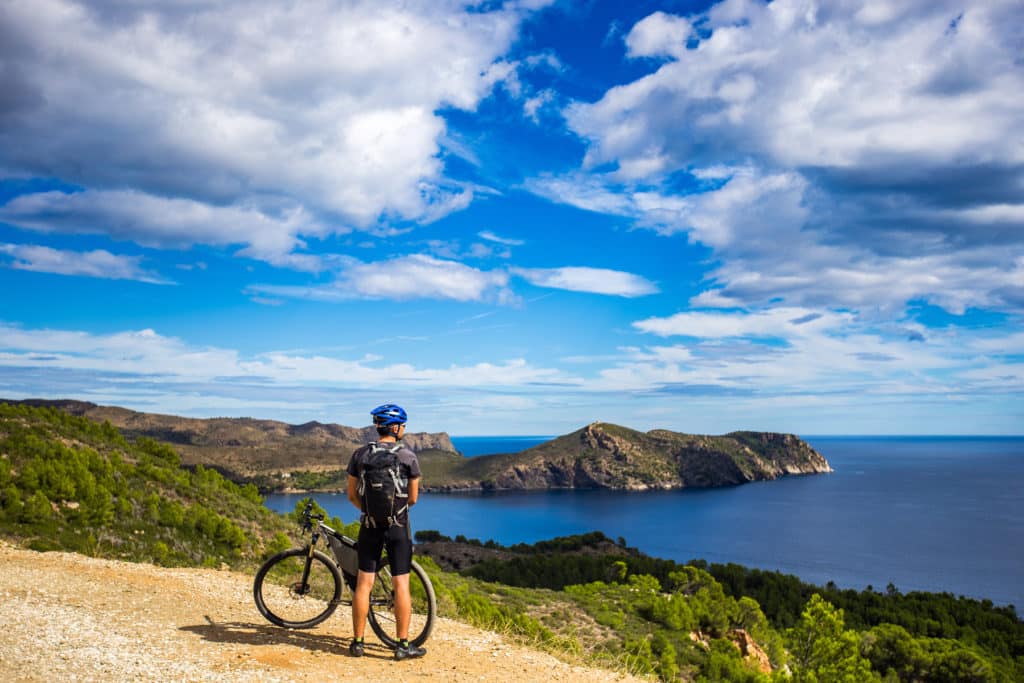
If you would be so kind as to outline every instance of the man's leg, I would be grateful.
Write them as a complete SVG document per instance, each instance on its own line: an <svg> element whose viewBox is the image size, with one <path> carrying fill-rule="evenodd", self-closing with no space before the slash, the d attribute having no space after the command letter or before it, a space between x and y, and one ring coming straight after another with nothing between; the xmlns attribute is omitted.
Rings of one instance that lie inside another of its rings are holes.
<svg viewBox="0 0 1024 683"><path fill-rule="evenodd" d="M364 635L369 606L370 595L375 578L375 573L359 570L356 587L353 595L352 606L353 634L356 639L362 639ZM406 592L408 595L408 583L406 583ZM408 628L408 617L405 627Z"/></svg>
<svg viewBox="0 0 1024 683"><path fill-rule="evenodd" d="M357 657L362 656L364 651L364 645L363 641L370 600L370 596L376 576L376 566L381 554L383 543L383 535L363 526L360 530L358 541L358 558L359 568L352 603L353 639L349 651L350 655Z"/></svg>
<svg viewBox="0 0 1024 683"><path fill-rule="evenodd" d="M409 573L397 576L393 576L394 600L394 608L397 630L396 636L400 641L408 639L411 615L411 604L410 585Z"/></svg>

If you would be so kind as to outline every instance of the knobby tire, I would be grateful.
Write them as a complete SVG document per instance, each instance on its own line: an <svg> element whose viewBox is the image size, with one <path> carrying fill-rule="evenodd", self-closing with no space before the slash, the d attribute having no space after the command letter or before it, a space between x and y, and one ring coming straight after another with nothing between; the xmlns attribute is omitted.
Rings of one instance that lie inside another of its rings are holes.
<svg viewBox="0 0 1024 683"><path fill-rule="evenodd" d="M317 549L310 558L308 548L287 550L273 556L263 564L256 574L253 591L255 601L260 613L272 623L286 628L299 629L312 628L330 617L336 609L342 594L342 577L333 559ZM307 581L303 584L303 576L307 560L310 564Z"/></svg>
<svg viewBox="0 0 1024 683"><path fill-rule="evenodd" d="M432 630L437 612L436 597L433 587L427 574L414 560L411 565L410 578L410 591L412 599L412 610L409 637L411 643L418 646L426 642ZM376 635L386 646L395 647L399 644L396 638L394 611L394 593L390 571L385 556L380 563L381 567L377 573L371 595L368 617L369 624Z"/></svg>

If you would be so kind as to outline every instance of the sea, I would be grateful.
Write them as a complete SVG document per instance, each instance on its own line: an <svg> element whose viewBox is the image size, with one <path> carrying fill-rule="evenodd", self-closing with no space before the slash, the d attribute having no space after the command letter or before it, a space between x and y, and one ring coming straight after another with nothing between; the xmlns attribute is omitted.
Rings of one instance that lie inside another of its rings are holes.
<svg viewBox="0 0 1024 683"><path fill-rule="evenodd" d="M1018 607L1018 615L1024 612L1024 437L878 437L805 436L806 440L828 459L834 473L798 476L725 488L649 492L571 491L423 494L413 513L413 527L509 545L598 530L652 556L684 562L694 559L737 564L796 575L806 582L823 585L830 581L843 588L884 590L890 582L900 591L946 592ZM451 437L455 446L466 456L519 451L547 440L546 436ZM351 521L356 513L342 494L316 494L316 500L332 514ZM265 501L270 510L291 511L301 495L271 495Z"/></svg>

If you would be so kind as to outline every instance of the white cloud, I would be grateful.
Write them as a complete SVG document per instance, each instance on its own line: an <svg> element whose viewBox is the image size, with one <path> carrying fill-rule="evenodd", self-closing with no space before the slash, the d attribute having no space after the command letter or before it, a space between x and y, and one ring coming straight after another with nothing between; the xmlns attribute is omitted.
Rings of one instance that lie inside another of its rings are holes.
<svg viewBox="0 0 1024 683"><path fill-rule="evenodd" d="M980 423L962 417L955 404L993 406L1017 399L1024 390L1024 374L1019 358L1020 334L986 330L952 330L915 342L856 320L829 320L828 312L799 325L767 314L748 325L724 314L719 338L705 337L683 343L620 348L616 354L580 360L597 367L585 377L517 358L468 364L439 362L430 367L385 361L378 356L347 351L279 351L246 356L233 349L196 345L146 329L105 335L55 329L27 329L0 323L0 388L4 397L71 397L159 412L194 415L257 415L300 422L314 419L362 425L366 407L398 397L415 412L417 428L468 434L491 430L502 423L518 433L563 433L595 419L608 419L639 428L665 427L700 433L755 427L821 434L850 428L841 415L859 414L866 431L954 433L979 429ZM1004 411L982 425L981 429L1005 433L1020 431ZM735 334L757 337L763 332L784 335L774 343L738 338ZM935 416L918 415L920 405L942 408Z"/></svg>
<svg viewBox="0 0 1024 683"><path fill-rule="evenodd" d="M553 90L544 90L534 96L524 99L523 108L524 115L538 125L540 121L539 112L555 100L556 94Z"/></svg>
<svg viewBox="0 0 1024 683"><path fill-rule="evenodd" d="M231 1L212 3L89 3L69 0L6 3L0 17L5 40L0 53L5 65L4 125L0 129L0 165L10 172L56 178L100 193L131 187L136 196L176 198L244 213L259 204L279 204L330 217L329 227L306 224L314 233L374 225L380 220L430 221L466 205L473 192L445 179L439 144L447 132L439 110L450 106L471 111L511 67L499 59L512 43L524 14L544 2L510 3L490 11L447 0L425 4L388 0L305 0L295 3ZM184 221L170 237L189 243L247 243L235 224ZM282 255L303 231L280 217L255 227L261 241L253 246ZM142 202L136 228L146 240L167 228L155 202Z"/></svg>
<svg viewBox="0 0 1024 683"><path fill-rule="evenodd" d="M1003 143L1020 132L1019 101L1012 93L1019 91L1024 78L1014 66L1017 56L1013 25L1021 18L1019 4L1010 0L966 3L921 1L904 4L899 16L865 25L861 11L869 5L859 2L822 5L810 0L782 0L774 3L724 2L712 9L706 26L713 31L694 48L686 46L692 36L689 20L658 12L637 23L625 39L630 55L673 57L650 75L611 90L597 103L575 105L567 111L573 129L592 140L589 156L597 163L627 159L657 147L674 158L676 167L703 166L708 158L717 163L729 152L770 159L784 166L870 166L889 159L926 165L944 165L948 160L1021 162L1024 151Z"/></svg>
<svg viewBox="0 0 1024 683"><path fill-rule="evenodd" d="M487 241L495 242L507 246L522 246L526 242L523 240L504 237L499 236L492 232L485 230L477 233L479 237Z"/></svg>
<svg viewBox="0 0 1024 683"><path fill-rule="evenodd" d="M774 308L751 313L691 312L678 313L666 318L650 318L632 323L638 330L662 336L685 336L709 339L734 337L765 336L787 338L819 334L824 330L841 328L852 320L852 315L829 312L819 312L801 308Z"/></svg>
<svg viewBox="0 0 1024 683"><path fill-rule="evenodd" d="M477 301L493 290L504 288L509 280L507 274L499 271L485 272L457 262L437 259L422 255L413 255L382 262L356 265L345 270L345 283L363 295L371 297L402 299L426 297L452 299L460 301Z"/></svg>
<svg viewBox="0 0 1024 683"><path fill-rule="evenodd" d="M631 273L600 268L580 267L561 267L544 269L514 268L510 272L525 279L535 286L625 297L634 297L652 294L659 291L656 285L643 277Z"/></svg>
<svg viewBox="0 0 1024 683"><path fill-rule="evenodd" d="M588 143L580 171L559 177L541 176L525 183L534 193L587 210L625 216L664 235L683 232L713 249L717 267L708 279L710 288L693 301L702 306L762 306L774 300L789 306L828 306L887 311L898 316L909 300L924 299L957 314L972 306L1024 310L1021 267L1013 255L1024 248L1024 219L1019 198L1024 187L1024 147L1006 143L1024 137L1024 101L1012 93L1024 91L1016 27L1024 21L1020 4L1009 0L989 2L819 3L808 0L780 0L770 3L729 0L688 19L657 12L638 22L625 38L628 56L666 59L638 80L611 88L596 102L576 102L564 111L570 128ZM679 176L693 177L680 193Z"/></svg>
<svg viewBox="0 0 1024 683"><path fill-rule="evenodd" d="M59 250L39 245L0 244L0 253L10 255L14 260L10 267L18 269L74 276L80 276L121 280L134 280L154 284L175 284L155 274L144 270L140 267L141 257L134 256L116 255L104 250L97 250L82 252Z"/></svg>
<svg viewBox="0 0 1024 683"><path fill-rule="evenodd" d="M305 298L327 301L340 301L359 298L402 300L425 298L470 301L496 300L500 303L510 303L515 297L507 288L509 277L503 270L484 271L455 261L435 258L421 253L383 261L366 263L350 259L345 261L334 282L327 285L305 287L297 286L253 285L248 288L252 293L295 298Z"/></svg>
<svg viewBox="0 0 1024 683"><path fill-rule="evenodd" d="M577 174L561 177L543 177L531 179L525 185L534 193L584 210L624 216L634 219L638 225L656 230L659 234L668 235L686 231L705 244L720 248L744 245L736 243L758 237L766 237L782 231L797 233L808 213L802 204L806 183L797 173L763 175L750 167L725 169L720 167L712 170L717 180L725 180L717 189L685 195L672 195L658 189L647 189L612 182L607 178Z"/></svg>
<svg viewBox="0 0 1024 683"><path fill-rule="evenodd" d="M539 384L579 384L578 380L556 369L537 367L520 358L469 365L454 364L438 368L419 368L407 363L382 364L377 356L350 359L273 352L245 358L235 350L212 347L195 347L180 339L164 336L150 329L103 335L64 330L27 330L0 323L0 367L29 368L99 373L108 381L121 381L127 385L156 377L169 388L177 383L198 381L229 385L244 381L269 384L268 389L274 387L331 385L338 387L378 388L395 387L518 387Z"/></svg>
<svg viewBox="0 0 1024 683"><path fill-rule="evenodd" d="M693 27L687 19L658 11L637 23L625 38L628 55L632 57L679 57L685 54L687 41L693 36Z"/></svg>
<svg viewBox="0 0 1024 683"><path fill-rule="evenodd" d="M354 299L385 299L390 300L437 299L465 302L484 301L502 304L518 304L519 298L509 287L511 273L539 287L629 297L642 296L658 292L658 286L642 277L631 273L606 269L583 267L568 267L545 269L518 268L487 270L479 269L448 258L438 258L424 254L414 254L376 262L362 262L355 259L337 259L339 268L333 281L328 284L305 286L259 284L250 285L246 290L250 295L307 299L323 301L344 301ZM459 245L435 244L435 252L453 255Z"/></svg>
<svg viewBox="0 0 1024 683"><path fill-rule="evenodd" d="M800 308L779 308L744 312L692 312L634 322L638 330L664 337L681 337L689 340L670 346L631 347L620 349L621 357L599 372L600 378L587 384L593 390L643 391L711 398L719 394L741 397L781 397L805 395L819 402L842 396L842 403L852 404L864 401L940 398L991 395L1014 395L1024 391L1019 356L1020 335L990 330L951 329L929 331L910 320L893 326L846 313Z"/></svg>
<svg viewBox="0 0 1024 683"><path fill-rule="evenodd" d="M144 246L164 248L183 248L198 244L243 246L243 255L280 265L315 271L321 268L319 260L312 256L292 252L303 244L298 234L317 235L327 231L300 207L295 206L272 214L253 207L221 207L189 199L165 198L128 190L69 192L52 191L18 196L0 207L0 220L22 228L45 232L80 233L103 233L120 240L131 240Z"/></svg>

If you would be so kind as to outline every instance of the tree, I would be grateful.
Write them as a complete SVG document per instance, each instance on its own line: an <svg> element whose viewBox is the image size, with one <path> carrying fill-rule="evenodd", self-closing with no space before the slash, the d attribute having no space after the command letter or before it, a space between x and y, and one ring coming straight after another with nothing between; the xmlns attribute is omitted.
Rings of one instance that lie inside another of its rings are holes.
<svg viewBox="0 0 1024 683"><path fill-rule="evenodd" d="M48 521L53 518L53 513L50 501L46 497L41 491L36 491L25 501L21 516L22 520L27 523L42 523Z"/></svg>
<svg viewBox="0 0 1024 683"><path fill-rule="evenodd" d="M859 637L855 631L845 629L843 614L815 592L809 601L797 625L787 632L787 640L792 657L791 662L794 668L793 683L858 683L878 679L871 670L870 664L859 652Z"/></svg>

